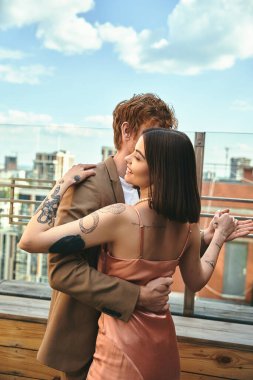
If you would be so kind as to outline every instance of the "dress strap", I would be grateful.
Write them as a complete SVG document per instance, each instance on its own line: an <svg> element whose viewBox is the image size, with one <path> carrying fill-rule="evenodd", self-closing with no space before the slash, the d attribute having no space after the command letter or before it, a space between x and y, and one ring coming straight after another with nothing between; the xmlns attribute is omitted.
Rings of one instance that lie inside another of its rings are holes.
<svg viewBox="0 0 253 380"><path fill-rule="evenodd" d="M137 214L139 222L140 236L140 253L139 258L143 258L143 250L144 234L144 226L142 221L141 216L139 212L136 208L134 208Z"/></svg>
<svg viewBox="0 0 253 380"><path fill-rule="evenodd" d="M180 255L179 256L177 260L181 260L180 259L182 256L184 252L188 242L191 231L192 233L191 228L191 224L189 224L187 235L183 248Z"/></svg>

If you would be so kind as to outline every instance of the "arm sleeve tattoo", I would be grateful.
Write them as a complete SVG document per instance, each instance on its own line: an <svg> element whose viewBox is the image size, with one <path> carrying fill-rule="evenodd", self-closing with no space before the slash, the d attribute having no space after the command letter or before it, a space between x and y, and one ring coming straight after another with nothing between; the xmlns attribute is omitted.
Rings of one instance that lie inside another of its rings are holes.
<svg viewBox="0 0 253 380"><path fill-rule="evenodd" d="M47 196L46 198L36 213L40 212L40 213L37 219L38 223L45 224L47 223L49 226L54 224L54 220L56 216L57 211L60 201L60 197L59 193L60 189L60 186L57 186L54 191L50 198L50 200Z"/></svg>

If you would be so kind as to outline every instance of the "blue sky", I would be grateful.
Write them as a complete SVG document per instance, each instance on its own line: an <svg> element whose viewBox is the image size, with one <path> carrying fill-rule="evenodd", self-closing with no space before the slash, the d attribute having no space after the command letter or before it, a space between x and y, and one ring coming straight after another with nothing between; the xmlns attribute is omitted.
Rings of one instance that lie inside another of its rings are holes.
<svg viewBox="0 0 253 380"><path fill-rule="evenodd" d="M154 92L174 107L182 131L232 132L248 133L253 131L253 0L99 0L0 0L0 123L2 134L0 141L1 155L18 153L22 160L28 162L36 149L52 151L53 147L74 150L79 161L85 159L98 160L101 143L111 144L111 113L118 102L131 96L135 93ZM249 138L245 135L241 142L235 137L234 143L244 144L245 152L241 150L242 155L250 154ZM224 142L221 146L219 159L224 158ZM36 129L35 125L47 127ZM28 127L11 125L24 125Z"/></svg>

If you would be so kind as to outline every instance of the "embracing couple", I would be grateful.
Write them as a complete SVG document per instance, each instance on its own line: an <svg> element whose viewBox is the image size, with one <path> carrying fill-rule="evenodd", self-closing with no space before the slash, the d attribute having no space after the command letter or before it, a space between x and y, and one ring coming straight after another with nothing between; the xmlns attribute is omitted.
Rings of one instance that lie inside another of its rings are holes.
<svg viewBox="0 0 253 380"><path fill-rule="evenodd" d="M21 248L31 252L48 252L48 270L49 282L53 290L49 317L46 332L38 354L38 361L64 372L63 378L69 380L87 379L92 380L180 380L179 356L174 325L168 307L168 298L175 268L179 266L185 284L194 291L200 290L209 280L214 270L221 248L225 241L246 235L253 230L253 223L237 221L225 210L216 214L208 227L200 233L198 222L200 214L200 198L197 187L195 155L191 141L184 133L177 131L177 121L171 108L158 97L152 94L141 94L119 103L113 113L114 143L118 153L97 165L75 165L58 181L27 226L19 244Z"/></svg>

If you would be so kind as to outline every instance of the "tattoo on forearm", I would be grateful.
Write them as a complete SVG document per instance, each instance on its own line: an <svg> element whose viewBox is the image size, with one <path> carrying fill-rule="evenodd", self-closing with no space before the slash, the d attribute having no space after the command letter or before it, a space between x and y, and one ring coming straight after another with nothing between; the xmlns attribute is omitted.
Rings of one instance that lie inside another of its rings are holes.
<svg viewBox="0 0 253 380"><path fill-rule="evenodd" d="M99 222L99 216L98 212L94 212L88 216L92 217L92 225L89 227L84 227L83 222L83 218L79 220L79 225L81 232L85 233L86 234L90 233L95 230Z"/></svg>
<svg viewBox="0 0 253 380"><path fill-rule="evenodd" d="M80 235L70 235L62 238L57 241L49 248L49 252L52 253L60 253L64 254L77 253L85 249L85 243L83 239L82 239Z"/></svg>
<svg viewBox="0 0 253 380"><path fill-rule="evenodd" d="M126 207L124 204L115 204L107 206L102 209L98 210L100 211L98 212L105 213L120 214L125 211Z"/></svg>
<svg viewBox="0 0 253 380"><path fill-rule="evenodd" d="M210 265L214 270L215 268L215 262L213 261L205 260L206 263Z"/></svg>
<svg viewBox="0 0 253 380"><path fill-rule="evenodd" d="M57 211L60 201L60 196L59 194L60 188L59 184L55 189L53 193L50 198L46 197L46 198L36 213L40 210L41 212L37 219L38 223L52 225L56 216Z"/></svg>

